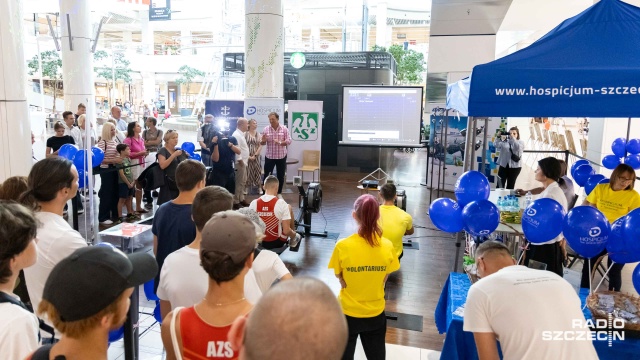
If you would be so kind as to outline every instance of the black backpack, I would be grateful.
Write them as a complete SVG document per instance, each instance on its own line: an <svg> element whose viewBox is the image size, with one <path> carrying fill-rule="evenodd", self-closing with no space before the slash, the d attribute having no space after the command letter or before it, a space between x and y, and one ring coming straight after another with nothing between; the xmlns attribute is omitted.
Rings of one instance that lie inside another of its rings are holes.
<svg viewBox="0 0 640 360"><path fill-rule="evenodd" d="M0 292L0 303L10 303L20 307L30 312L30 313L34 313L33 310L28 307L21 301L15 298L4 292ZM53 328L45 323L42 319L38 318L39 324L39 328L43 331L51 335L51 338L55 338L55 332ZM39 340L40 342L40 334L38 334Z"/></svg>

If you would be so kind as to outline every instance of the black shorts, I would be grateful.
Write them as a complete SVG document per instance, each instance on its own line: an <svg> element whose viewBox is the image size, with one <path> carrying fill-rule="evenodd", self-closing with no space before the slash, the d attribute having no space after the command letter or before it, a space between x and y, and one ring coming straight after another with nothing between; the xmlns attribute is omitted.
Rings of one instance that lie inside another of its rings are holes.
<svg viewBox="0 0 640 360"><path fill-rule="evenodd" d="M261 246L265 249L275 249L280 248L286 245L287 241L286 240L276 239L277 240L269 241L262 241Z"/></svg>
<svg viewBox="0 0 640 360"><path fill-rule="evenodd" d="M133 196L134 192L134 188L129 188L127 184L122 183L118 183L118 194L120 199L125 199Z"/></svg>

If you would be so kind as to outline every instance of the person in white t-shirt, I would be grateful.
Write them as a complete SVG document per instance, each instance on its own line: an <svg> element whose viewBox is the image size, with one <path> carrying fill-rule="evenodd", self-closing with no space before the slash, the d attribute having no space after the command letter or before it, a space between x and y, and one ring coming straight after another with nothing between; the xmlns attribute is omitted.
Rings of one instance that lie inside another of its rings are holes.
<svg viewBox="0 0 640 360"><path fill-rule="evenodd" d="M598 359L592 342L587 335L581 340L552 341L553 334L569 332L574 333L588 331L585 318L582 312L580 299L571 285L561 277L551 272L538 270L516 265L508 249L504 244L494 241L488 241L478 246L475 253L478 275L481 279L470 287L464 313L464 330L473 332L479 359L499 359L496 339L499 341L504 359L548 359L581 360Z"/></svg>
<svg viewBox="0 0 640 360"><path fill-rule="evenodd" d="M293 278L286 266L277 254L271 251L255 249L254 256L254 260L252 268L256 278L258 285L263 293L266 293L276 280L288 280ZM258 215L257 212L249 208L242 208L237 211L252 220L257 227L257 230L263 235L266 229L266 225ZM258 239L257 244L261 243L263 239Z"/></svg>
<svg viewBox="0 0 640 360"><path fill-rule="evenodd" d="M22 203L33 208L36 212L35 216L40 224L36 238L38 258L35 265L24 270L27 287L33 308L37 309L42 299L42 294L46 280L54 266L77 249L87 246L86 240L63 219L63 211L65 204L77 194L78 188L78 173L74 165L69 160L58 157L50 157L37 162L31 169L28 179L28 189L21 197ZM43 337L43 343L52 340ZM48 320L44 319L47 324L53 326ZM42 336L47 336L44 332Z"/></svg>
<svg viewBox="0 0 640 360"><path fill-rule="evenodd" d="M565 183L561 176L561 166L558 160L553 157L547 157L538 161L538 166L535 172L535 179L543 184L544 189L540 195L540 198L549 198L555 200L561 205L565 212L567 211L567 199L561 187ZM563 238L562 232L555 238L549 241L542 243L530 243L526 252L524 265L529 267L529 261L534 260L547 265L545 270L553 272L562 277L563 275L563 267L564 253L561 245Z"/></svg>
<svg viewBox="0 0 640 360"><path fill-rule="evenodd" d="M161 271L157 294L160 299L161 314L163 318L173 309L179 307L189 307L201 301L206 294L209 276L200 264L200 245L202 237L202 230L209 219L216 213L232 209L233 203L233 195L224 188L219 186L209 186L199 190L193 201L192 208L192 217L196 227L196 237L192 243L172 253L165 259ZM263 296L253 271L250 268L245 276L244 287L245 298L253 305Z"/></svg>
<svg viewBox="0 0 640 360"><path fill-rule="evenodd" d="M283 199L277 197L278 193L279 180L274 175L268 175L264 181L264 186L265 194L250 203L249 208L257 212L261 219L265 222L266 226L265 236L262 242L262 247L266 249L275 249L283 247L287 244L287 238L290 238L290 248L296 248L300 242L301 236L295 232L292 209Z"/></svg>
<svg viewBox="0 0 640 360"><path fill-rule="evenodd" d="M13 293L20 271L36 263L37 256L35 240L37 228L37 221L30 211L21 205L0 200L0 254L0 320L0 354L7 359L23 359L38 347L38 334L39 322L36 316L26 308L19 297Z"/></svg>

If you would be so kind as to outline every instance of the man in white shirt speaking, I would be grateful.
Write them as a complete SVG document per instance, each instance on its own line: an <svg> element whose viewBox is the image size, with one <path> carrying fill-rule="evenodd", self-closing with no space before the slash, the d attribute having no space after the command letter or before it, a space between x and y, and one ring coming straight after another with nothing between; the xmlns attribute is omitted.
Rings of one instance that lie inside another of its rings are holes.
<svg viewBox="0 0 640 360"><path fill-rule="evenodd" d="M245 134L248 130L248 120L245 118L239 118L237 122L237 127L232 136L236 138L241 153L236 155L235 164L235 182L234 207L236 208L249 206L249 203L246 202L244 192L246 188L247 174L247 167L250 154L248 145L246 141Z"/></svg>
<svg viewBox="0 0 640 360"><path fill-rule="evenodd" d="M481 279L470 287L464 313L464 330L473 332L479 359L499 359L497 341L499 341L504 359L562 359L567 360L598 359L582 312L580 299L571 285L561 277L549 271L538 270L516 265L508 249L504 244L494 241L486 241L477 248L475 253L478 275ZM556 334L565 335L558 341Z"/></svg>

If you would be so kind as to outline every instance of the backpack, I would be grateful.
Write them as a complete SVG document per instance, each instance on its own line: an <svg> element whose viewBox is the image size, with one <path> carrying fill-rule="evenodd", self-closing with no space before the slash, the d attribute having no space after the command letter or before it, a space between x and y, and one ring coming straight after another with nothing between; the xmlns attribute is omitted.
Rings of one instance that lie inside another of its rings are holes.
<svg viewBox="0 0 640 360"><path fill-rule="evenodd" d="M0 291L0 303L10 303L14 305L18 306L27 311L34 314L33 310L26 306L22 301L18 300L6 293ZM39 329L51 335L51 338L55 338L55 332L53 328L45 323L42 319L38 318L39 325ZM40 342L40 334L38 334L39 340Z"/></svg>

